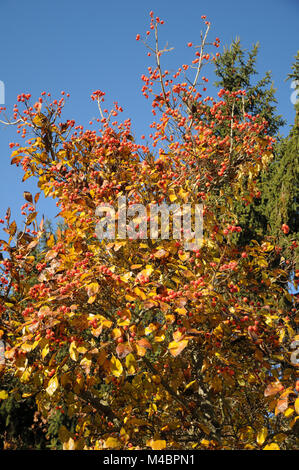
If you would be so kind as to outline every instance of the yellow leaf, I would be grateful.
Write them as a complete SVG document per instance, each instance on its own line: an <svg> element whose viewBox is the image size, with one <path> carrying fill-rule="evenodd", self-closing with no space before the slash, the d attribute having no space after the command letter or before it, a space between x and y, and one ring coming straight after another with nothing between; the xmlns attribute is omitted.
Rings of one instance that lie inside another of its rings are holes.
<svg viewBox="0 0 299 470"><path fill-rule="evenodd" d="M274 443L270 443L272 444L267 445L262 449L265 450L280 450L279 446L277 445L279 444Z"/></svg>
<svg viewBox="0 0 299 470"><path fill-rule="evenodd" d="M69 353L72 360L77 361L79 356L79 355L78 351L76 347L76 343L73 341L70 345L69 349Z"/></svg>
<svg viewBox="0 0 299 470"><path fill-rule="evenodd" d="M87 293L89 297L95 296L98 293L99 289L99 284L95 282L90 284L87 287Z"/></svg>
<svg viewBox="0 0 299 470"><path fill-rule="evenodd" d="M126 294L125 297L125 299L129 301L129 302L134 301L135 301L135 297L132 296L128 294Z"/></svg>
<svg viewBox="0 0 299 470"><path fill-rule="evenodd" d="M154 450L162 450L166 448L166 441L164 440L156 440L152 439L148 441L147 440L146 445L150 447Z"/></svg>
<svg viewBox="0 0 299 470"><path fill-rule="evenodd" d="M165 339L165 335L163 331L161 331L156 334L158 335L155 335L154 340L156 342L163 342Z"/></svg>
<svg viewBox="0 0 299 470"><path fill-rule="evenodd" d="M49 248L53 248L53 247L55 243L54 235L52 233L47 241L47 245Z"/></svg>
<svg viewBox="0 0 299 470"><path fill-rule="evenodd" d="M145 300L147 298L145 294L140 288L136 287L134 290L134 291L138 297L139 297L143 300Z"/></svg>
<svg viewBox="0 0 299 470"><path fill-rule="evenodd" d="M32 122L36 125L36 126L41 127L47 122L47 119L45 115L41 113L37 113Z"/></svg>
<svg viewBox="0 0 299 470"><path fill-rule="evenodd" d="M124 246L126 244L125 240L124 242L116 242L114 245L114 251L119 251L123 245Z"/></svg>
<svg viewBox="0 0 299 470"><path fill-rule="evenodd" d="M137 343L135 344L138 356L142 356L141 357L145 356L146 352L146 351L145 347L141 346Z"/></svg>
<svg viewBox="0 0 299 470"><path fill-rule="evenodd" d="M121 362L113 355L110 361L110 368L111 372L115 377L119 377L121 376L123 372L123 368Z"/></svg>
<svg viewBox="0 0 299 470"><path fill-rule="evenodd" d="M128 281L132 275L132 272L129 272L125 273L126 274L120 276L120 278L123 282L128 283Z"/></svg>
<svg viewBox="0 0 299 470"><path fill-rule="evenodd" d="M190 193L185 191L181 188L179 192L179 196L186 202L187 202L189 194Z"/></svg>
<svg viewBox="0 0 299 470"><path fill-rule="evenodd" d="M190 387L196 383L196 380L191 381L189 384L186 385L184 391L185 391L190 388Z"/></svg>
<svg viewBox="0 0 299 470"><path fill-rule="evenodd" d="M68 441L63 443L63 450L74 450L76 449L76 445L74 440L71 438L70 437Z"/></svg>
<svg viewBox="0 0 299 470"><path fill-rule="evenodd" d="M181 254L179 254L180 261L181 260L183 262L187 261L190 257L190 253L189 252L185 252Z"/></svg>
<svg viewBox="0 0 299 470"><path fill-rule="evenodd" d="M57 377L53 377L52 380L51 378L48 384L48 388L47 386L46 391L51 397L54 394L57 389L59 385L59 383Z"/></svg>
<svg viewBox="0 0 299 470"><path fill-rule="evenodd" d="M30 343L25 342L25 344L24 342L21 346L21 349L26 352L30 352L32 349L32 344Z"/></svg>
<svg viewBox="0 0 299 470"><path fill-rule="evenodd" d="M9 395L8 395L7 391L3 390L1 390L0 393L0 399L2 400L7 399Z"/></svg>
<svg viewBox="0 0 299 470"><path fill-rule="evenodd" d="M118 439L111 437L109 437L105 442L104 447L107 448L111 448L113 449L119 447L121 444L119 440L118 442Z"/></svg>
<svg viewBox="0 0 299 470"><path fill-rule="evenodd" d="M155 324L151 323L145 328L144 332L145 330L145 335L149 335L150 334L157 329L157 326Z"/></svg>
<svg viewBox="0 0 299 470"><path fill-rule="evenodd" d="M117 328L114 328L112 331L113 338L116 339L122 336L122 332L121 329Z"/></svg>
<svg viewBox="0 0 299 470"><path fill-rule="evenodd" d="M168 348L172 356L177 357L175 356L179 355L188 344L188 340L185 339L178 342L174 341L170 343Z"/></svg>
<svg viewBox="0 0 299 470"><path fill-rule="evenodd" d="M268 432L267 428L264 427L258 432L257 437L257 442L261 447L265 441L267 437Z"/></svg>
<svg viewBox="0 0 299 470"><path fill-rule="evenodd" d="M135 374L136 368L137 365L136 360L133 354L131 352L126 358L126 364L127 370L129 375L131 375Z"/></svg>
<svg viewBox="0 0 299 470"><path fill-rule="evenodd" d="M203 439L200 441L201 445L202 445L206 447L209 447L210 443L211 442L205 439Z"/></svg>
<svg viewBox="0 0 299 470"><path fill-rule="evenodd" d="M145 269L144 269L138 274L137 279L140 279L142 277L149 277L152 273L154 270L153 266L151 265L146 265Z"/></svg>
<svg viewBox="0 0 299 470"><path fill-rule="evenodd" d="M299 398L297 398L295 402L295 405L294 405L296 413L299 415Z"/></svg>
<svg viewBox="0 0 299 470"><path fill-rule="evenodd" d="M49 343L47 343L44 347L41 354L43 359L44 359L49 352L50 348L49 347Z"/></svg>
<svg viewBox="0 0 299 470"><path fill-rule="evenodd" d="M182 308L178 308L175 310L178 314L182 315L186 315L187 314L187 310L183 307Z"/></svg>
<svg viewBox="0 0 299 470"><path fill-rule="evenodd" d="M293 408L289 408L285 411L284 416L288 418L289 417L294 413L294 409Z"/></svg>

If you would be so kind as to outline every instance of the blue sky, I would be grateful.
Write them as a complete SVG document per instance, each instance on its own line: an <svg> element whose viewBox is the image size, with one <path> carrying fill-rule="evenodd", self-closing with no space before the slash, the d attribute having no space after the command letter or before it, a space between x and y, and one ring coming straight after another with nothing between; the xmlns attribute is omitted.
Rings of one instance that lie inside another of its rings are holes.
<svg viewBox="0 0 299 470"><path fill-rule="evenodd" d="M144 133L148 135L151 118L150 107L139 91L142 85L140 77L152 63L143 45L135 40L137 33L143 34L148 28L150 10L165 21L160 36L162 44L168 41L169 45L175 48L165 59L167 68L175 70L180 64L190 62L192 53L186 45L189 40L198 44L202 27L201 15L206 15L211 22L210 40L214 40L217 35L221 40L220 53L224 45L229 45L234 38L239 37L243 46L249 48L259 40L260 46L257 67L261 77L268 69L272 71L274 85L277 89L278 111L288 122L282 133L286 135L294 119L294 110L290 98L292 92L289 82L284 82L299 47L299 0L237 0L183 1L171 0L144 2L135 0L131 1L71 0L0 0L0 36L1 40L0 59L0 78L5 84L5 104L10 115L18 93L31 93L35 101L43 90L51 92L53 97L59 97L61 89L69 92L71 97L64 111L64 119L75 119L78 124L88 125L88 121L97 115L96 105L90 99L91 93L98 88L105 91L108 105L117 100L124 109L124 118L131 117L136 140ZM1 203L0 218L4 216L7 206L11 207L13 218L21 220L19 207L24 203L23 190L37 191L36 183L32 181L21 183L22 171L11 165L9 143L17 141L15 128L0 125L0 182ZM52 220L58 211L54 202L41 199L39 210Z"/></svg>

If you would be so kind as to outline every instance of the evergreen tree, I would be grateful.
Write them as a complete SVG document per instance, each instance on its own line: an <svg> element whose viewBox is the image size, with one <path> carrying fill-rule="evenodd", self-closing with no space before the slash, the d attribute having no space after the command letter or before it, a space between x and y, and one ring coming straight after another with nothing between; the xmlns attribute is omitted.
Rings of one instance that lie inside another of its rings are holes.
<svg viewBox="0 0 299 470"><path fill-rule="evenodd" d="M219 80L215 82L215 85L230 91L236 91L241 89L246 91L246 95L240 103L234 102L234 116L238 116L241 118L247 113L265 119L268 123L267 133L272 136L277 135L279 128L285 123L281 116L276 115L276 104L275 91L271 78L271 72L266 72L265 76L255 83L253 79L258 74L255 66L259 47L257 42L250 51L246 55L246 50L242 48L239 37L232 42L229 48L225 47L223 52L218 58L215 63L215 73Z"/></svg>
<svg viewBox="0 0 299 470"><path fill-rule="evenodd" d="M286 256L294 252L294 261L298 262L299 226L298 216L299 184L299 103L295 103L295 110L296 112L295 121L288 136L276 146L275 158L268 173L264 175L262 183L264 191L262 205L264 213L268 222L268 227L272 236L280 238ZM292 72L286 78L296 81L299 86L299 50L291 68ZM284 223L288 227L285 234L281 229Z"/></svg>
<svg viewBox="0 0 299 470"><path fill-rule="evenodd" d="M230 91L235 91L243 89L247 92L242 102L233 102L232 116L242 118L248 113L260 119L265 119L268 123L268 133L278 139L273 152L274 157L267 172L261 175L260 183L262 199L257 197L248 205L237 204L237 210L239 222L243 229L239 236L239 243L246 245L253 239L259 241L267 235L275 237L279 236L284 250L290 250L296 254L296 240L298 236L298 124L298 105L296 105L297 112L294 126L287 138L282 138L278 132L280 127L285 123L281 116L276 115L276 105L275 90L271 81L271 75L268 71L265 76L254 84L253 79L257 72L255 67L259 45L255 44L246 56L246 51L241 46L240 40L236 39L229 47L225 49L215 63L215 73L219 80L214 84ZM292 72L288 75L288 79L299 81L299 52L291 68ZM281 228L283 224L289 227L291 234L284 234Z"/></svg>
<svg viewBox="0 0 299 470"><path fill-rule="evenodd" d="M279 239L282 251L276 261L277 262L282 258L292 258L295 266L298 261L298 247L299 243L298 226L298 180L299 146L299 103L295 103L296 117L288 137L282 138L278 132L279 127L285 123L276 113L274 90L273 85L267 88L270 83L270 72L253 86L252 77L257 74L255 67L258 49L258 43L249 53L246 61L245 52L241 47L240 40L235 40L229 48L225 48L223 53L217 60L215 73L221 79L214 84L230 91L242 89L246 90L246 96L242 103L235 102L233 111L235 116L242 118L242 113L248 113L267 120L269 133L277 138L273 151L273 159L269 165L268 171L261 174L259 185L261 190L262 198L256 198L248 205L236 203L239 222L243 229L239 236L239 244L246 245L253 239L260 241L266 236ZM292 72L287 76L287 80L292 80L298 88L299 81L299 51L291 68Z"/></svg>

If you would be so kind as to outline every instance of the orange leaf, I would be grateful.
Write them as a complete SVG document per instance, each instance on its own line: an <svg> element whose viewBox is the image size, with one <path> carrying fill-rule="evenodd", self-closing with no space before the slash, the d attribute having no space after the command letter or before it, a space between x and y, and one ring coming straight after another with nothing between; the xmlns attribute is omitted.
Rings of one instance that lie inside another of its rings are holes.
<svg viewBox="0 0 299 470"><path fill-rule="evenodd" d="M275 416L276 416L280 413L284 413L288 407L288 397L286 397L279 400L278 401L275 410Z"/></svg>
<svg viewBox="0 0 299 470"><path fill-rule="evenodd" d="M143 338L137 341L138 345L147 349L152 349L152 345L151 344L146 338Z"/></svg>
<svg viewBox="0 0 299 470"><path fill-rule="evenodd" d="M167 250L161 249L157 251L154 255L155 258L160 259L166 257L170 256L169 255L169 252L165 251Z"/></svg>
<svg viewBox="0 0 299 470"><path fill-rule="evenodd" d="M132 350L132 348L129 343L121 343L117 345L116 350L117 354L119 358L123 358L127 356Z"/></svg>
<svg viewBox="0 0 299 470"><path fill-rule="evenodd" d="M276 382L268 385L264 392L264 395L265 397L274 395L276 394L284 388L280 382Z"/></svg>
<svg viewBox="0 0 299 470"><path fill-rule="evenodd" d="M148 441L147 441L146 445L150 447L154 450L162 450L166 448L166 441L164 440L156 440L152 439Z"/></svg>

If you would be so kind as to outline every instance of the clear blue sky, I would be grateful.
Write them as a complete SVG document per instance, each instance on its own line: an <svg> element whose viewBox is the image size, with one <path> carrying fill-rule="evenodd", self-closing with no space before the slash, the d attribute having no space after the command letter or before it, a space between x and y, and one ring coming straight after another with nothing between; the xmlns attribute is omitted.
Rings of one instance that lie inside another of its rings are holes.
<svg viewBox="0 0 299 470"><path fill-rule="evenodd" d="M221 38L221 49L239 35L243 46L249 48L259 40L260 46L257 67L261 77L267 70L271 70L274 84L277 89L278 111L287 121L287 125L283 131L285 135L294 119L294 110L290 98L291 93L290 82L284 82L299 47L299 0L213 0L205 1L195 0L133 1L69 0L0 0L0 19L1 57L0 78L5 84L5 105L10 113L19 93L31 93L35 100L43 90L51 92L53 97L59 96L61 89L69 92L71 97L64 111L64 119L75 119L78 124L86 125L91 118L97 116L97 107L90 99L91 93L97 89L105 90L108 104L117 101L124 109L124 117L131 117L136 138L149 131L148 127L151 117L149 105L140 93L141 83L140 77L151 63L142 44L134 39L137 33L143 34L148 28L150 10L166 21L161 30L161 43L167 42L176 49L167 56L167 68L176 69L178 65L189 62L191 52L186 45L189 40L198 43L202 26L200 16L205 14L212 23L210 38ZM34 182L21 183L22 171L10 165L10 155L9 142L16 141L16 129L0 126L1 183L0 188L1 203L0 218L4 216L7 206L11 206L13 218L21 221L19 208L24 201L23 190L38 191ZM38 205L48 218L53 218L57 212L55 204L43 201Z"/></svg>

